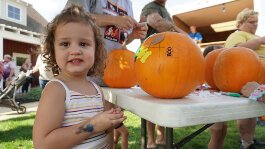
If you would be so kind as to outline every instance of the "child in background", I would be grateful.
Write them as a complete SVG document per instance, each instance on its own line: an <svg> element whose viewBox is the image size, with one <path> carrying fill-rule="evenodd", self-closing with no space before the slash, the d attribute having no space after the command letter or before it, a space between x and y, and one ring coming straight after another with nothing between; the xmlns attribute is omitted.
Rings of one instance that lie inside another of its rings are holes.
<svg viewBox="0 0 265 149"><path fill-rule="evenodd" d="M205 58L208 54L209 53L216 49L220 49L225 47L217 45L211 45L209 47L208 45L205 49L204 48L203 55Z"/></svg>
<svg viewBox="0 0 265 149"><path fill-rule="evenodd" d="M47 84L43 91L38 108L33 129L33 142L35 148L84 148L88 149L105 148L111 148L113 145L110 139L114 138L109 134L116 127L125 120L125 117L119 108L115 108L107 109L111 105L104 100L102 92L96 84L87 80L87 75L101 75L104 66L105 52L99 30L94 21L81 7L74 5L64 10L56 16L52 22L48 24L48 33L45 42L45 47L44 56L49 67L51 67L56 77Z"/></svg>
<svg viewBox="0 0 265 149"><path fill-rule="evenodd" d="M116 149L117 147L118 141L119 143L119 139L121 136L121 149L128 149L128 139L129 135L128 128L124 126L124 124L122 123L114 129L114 138L113 149Z"/></svg>
<svg viewBox="0 0 265 149"><path fill-rule="evenodd" d="M26 58L23 63L20 69L20 72L28 73L26 72L29 71L31 69L32 65L31 60L28 58ZM32 77L30 76L28 77L27 77L25 82L22 86L22 95L26 95L27 91L28 93L29 86L32 82Z"/></svg>
<svg viewBox="0 0 265 149"><path fill-rule="evenodd" d="M2 87L2 82L4 71L4 66L2 62L0 60L0 90Z"/></svg>
<svg viewBox="0 0 265 149"><path fill-rule="evenodd" d="M226 122L218 122L214 124L210 127L211 138L208 144L208 149L223 149L224 140L227 132L227 126ZM223 48L222 46L214 45L210 45L206 47L203 52L203 56L205 57L211 52L217 49L219 49Z"/></svg>

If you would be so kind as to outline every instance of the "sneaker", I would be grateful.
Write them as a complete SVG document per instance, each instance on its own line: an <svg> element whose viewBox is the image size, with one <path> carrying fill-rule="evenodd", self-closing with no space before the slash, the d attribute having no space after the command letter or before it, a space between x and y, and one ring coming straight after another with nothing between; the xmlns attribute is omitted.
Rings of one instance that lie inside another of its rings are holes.
<svg viewBox="0 0 265 149"><path fill-rule="evenodd" d="M257 125L260 126L265 126L265 121L263 120L259 117L257 119L256 117L257 123Z"/></svg>
<svg viewBox="0 0 265 149"><path fill-rule="evenodd" d="M244 148L241 144L240 149L256 149L255 145L253 144L251 144L248 148Z"/></svg>
<svg viewBox="0 0 265 149"><path fill-rule="evenodd" d="M253 144L258 147L261 146L261 147L265 147L265 142L263 141L257 140L259 139L254 138L253 141L254 143ZM241 145L241 140L239 142Z"/></svg>
<svg viewBox="0 0 265 149"><path fill-rule="evenodd" d="M265 142L255 139L253 140L254 144L255 145L257 146L261 146L265 147Z"/></svg>

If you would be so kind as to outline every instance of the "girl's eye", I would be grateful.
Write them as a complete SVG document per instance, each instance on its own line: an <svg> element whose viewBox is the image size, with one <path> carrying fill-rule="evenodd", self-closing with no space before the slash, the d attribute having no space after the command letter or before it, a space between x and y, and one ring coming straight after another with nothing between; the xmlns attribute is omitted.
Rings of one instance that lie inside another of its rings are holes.
<svg viewBox="0 0 265 149"><path fill-rule="evenodd" d="M89 44L85 42L81 42L80 45L81 47L85 47L89 45Z"/></svg>
<svg viewBox="0 0 265 149"><path fill-rule="evenodd" d="M68 42L63 42L59 44L60 46L67 47L70 45Z"/></svg>

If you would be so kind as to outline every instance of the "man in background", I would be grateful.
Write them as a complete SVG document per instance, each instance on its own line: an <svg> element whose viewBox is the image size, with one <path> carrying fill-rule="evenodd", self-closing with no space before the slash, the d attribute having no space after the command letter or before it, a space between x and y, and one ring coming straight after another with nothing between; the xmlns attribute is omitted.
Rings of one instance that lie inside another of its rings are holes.
<svg viewBox="0 0 265 149"><path fill-rule="evenodd" d="M201 43L202 43L203 38L200 32L197 32L196 27L197 26L190 26L190 33L188 34L196 44Z"/></svg>

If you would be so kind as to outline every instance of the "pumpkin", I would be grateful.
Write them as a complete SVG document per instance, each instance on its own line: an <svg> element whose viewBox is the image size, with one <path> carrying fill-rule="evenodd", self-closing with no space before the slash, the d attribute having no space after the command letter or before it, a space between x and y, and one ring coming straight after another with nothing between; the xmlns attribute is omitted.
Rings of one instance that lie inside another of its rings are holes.
<svg viewBox="0 0 265 149"><path fill-rule="evenodd" d="M265 115L260 118L264 121L265 121Z"/></svg>
<svg viewBox="0 0 265 149"><path fill-rule="evenodd" d="M220 49L216 49L211 52L210 53L206 55L205 60L205 80L210 87L214 90L218 90L218 89L214 82L213 77L213 68L215 63L218 56L224 49L224 48Z"/></svg>
<svg viewBox="0 0 265 149"><path fill-rule="evenodd" d="M236 47L225 50L219 54L214 65L213 74L214 82L218 88L222 91L229 92L233 92L240 93L241 88L248 82L254 81L257 82L258 80L258 75L260 71L260 62L258 57L256 53L252 50L247 48L241 47Z"/></svg>
<svg viewBox="0 0 265 149"><path fill-rule="evenodd" d="M259 61L261 62L261 67L259 75L258 83L263 84L265 84L265 61L261 61L263 60Z"/></svg>
<svg viewBox="0 0 265 149"><path fill-rule="evenodd" d="M204 82L205 62L202 53L197 45L186 35L173 32L165 32L161 33L155 34L146 39L138 50L136 54L135 63L136 75L138 83L144 91L153 96L160 98L179 98L183 97L187 95L191 92L199 85Z"/></svg>
<svg viewBox="0 0 265 149"><path fill-rule="evenodd" d="M105 67L103 79L104 83L110 87L117 88L129 88L136 85L136 80L134 64L134 59L135 53L131 51L124 49L114 49L116 50L112 50L108 53L106 61L106 67Z"/></svg>

